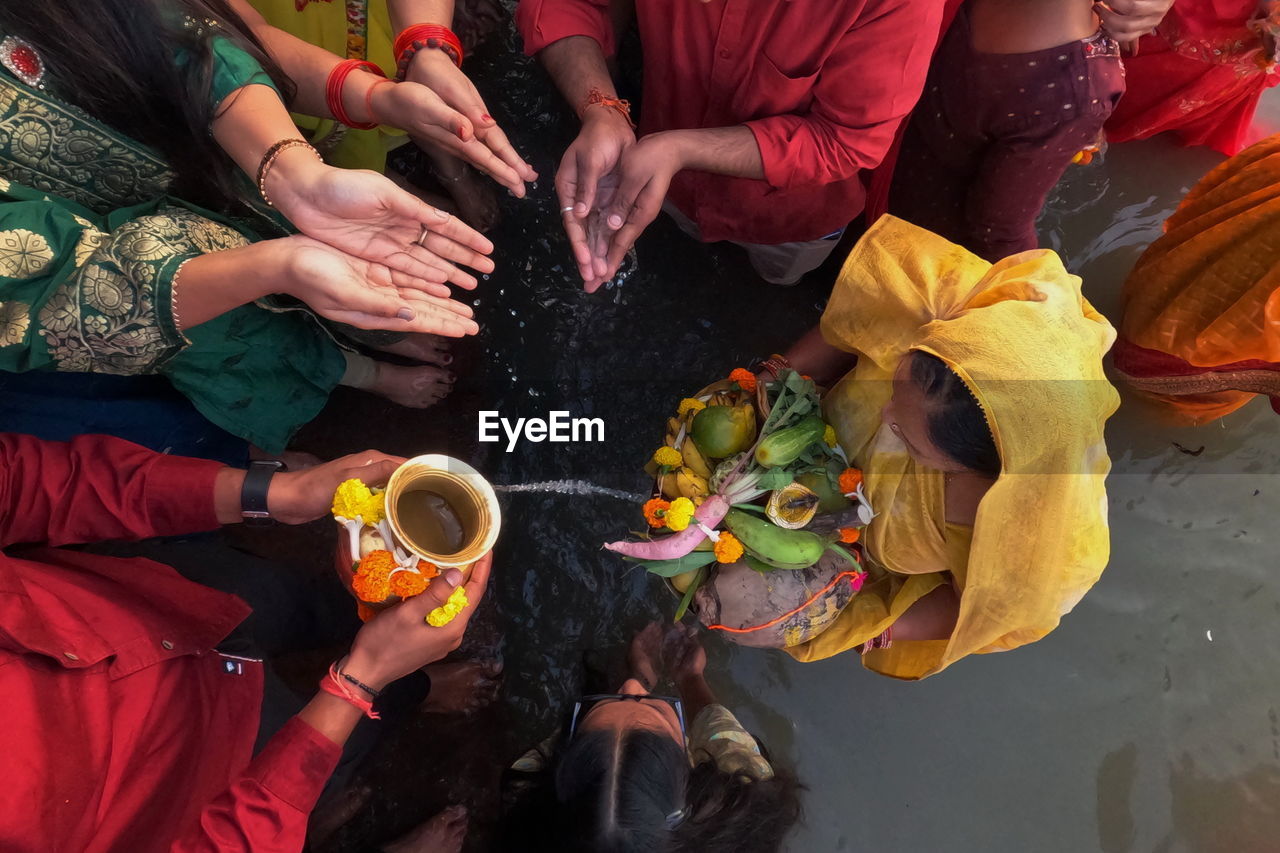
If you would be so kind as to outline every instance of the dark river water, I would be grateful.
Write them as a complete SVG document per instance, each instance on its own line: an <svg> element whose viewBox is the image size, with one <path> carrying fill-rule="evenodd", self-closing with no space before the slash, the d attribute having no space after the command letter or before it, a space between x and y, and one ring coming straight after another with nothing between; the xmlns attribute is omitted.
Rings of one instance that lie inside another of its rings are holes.
<svg viewBox="0 0 1280 853"><path fill-rule="evenodd" d="M807 785L804 822L790 839L789 850L894 853L1280 851L1280 523L1280 420L1261 402L1200 430L1168 428L1130 397L1107 431L1116 471L1110 482L1113 561L1100 583L1048 639L1010 653L971 658L922 683L899 683L863 671L854 655L802 665L780 652L739 649L708 636L709 681L719 696ZM640 242L637 271L624 284L589 296L582 293L559 223L551 176L574 127L540 70L520 57L509 32L478 52L473 69L495 115L543 176L528 200L504 199L502 222L493 233L498 269L473 297L483 333L459 349L460 388L444 406L414 414L343 394L303 444L332 454L375 446L396 453L448 452L470 461L499 485L575 478L629 493L646 488L641 465L661 437L661 421L679 398L735 367L782 348L818 320L832 278L781 289L757 281L737 248L697 246L664 220L655 224ZM410 738L370 776L384 803L358 821L352 839L418 821L449 799L467 799L478 813L494 807L488 776L556 728L582 687L584 662L615 673L631 633L651 618L669 619L675 604L660 585L599 548L642 523L637 505L613 497L533 493L503 496L504 525L488 600L468 647L500 651L507 669L500 707L455 735L493 766L474 768L470 783L452 775L466 762L417 756ZM1158 140L1112 148L1102 165L1072 169L1041 221L1046 245L1059 249L1097 306L1112 317L1123 277L1184 192L1221 157L1205 150L1180 150ZM543 417L552 409L605 420L605 442L592 444L476 444L477 409L497 410L506 418ZM474 830L472 849L486 849L483 827ZM423 723L418 740L432 740L432 727Z"/></svg>

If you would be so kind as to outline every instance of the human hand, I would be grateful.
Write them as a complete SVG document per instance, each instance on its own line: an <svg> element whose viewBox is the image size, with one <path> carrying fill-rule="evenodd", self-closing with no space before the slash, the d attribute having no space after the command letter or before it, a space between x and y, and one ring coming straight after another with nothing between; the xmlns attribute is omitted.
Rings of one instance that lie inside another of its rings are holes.
<svg viewBox="0 0 1280 853"><path fill-rule="evenodd" d="M1134 45L1141 36L1151 33L1161 22L1173 4L1174 0L1108 0L1094 4L1093 9L1100 19L1104 30L1119 42L1126 45Z"/></svg>
<svg viewBox="0 0 1280 853"><path fill-rule="evenodd" d="M300 234L269 242L284 256L280 290L301 300L320 315L332 320L361 328L405 332L422 332L451 337L461 337L479 332L471 307L451 298L447 286L393 271L383 264L370 262L343 252L324 242Z"/></svg>
<svg viewBox="0 0 1280 853"><path fill-rule="evenodd" d="M598 255L595 269L597 275L586 283L586 290L591 293L616 273L627 253L643 231L659 214L673 178L684 166L683 155L678 143L678 132L652 134L642 139L625 151L618 168L618 187L604 214L604 220L610 234L603 275L599 273Z"/></svg>
<svg viewBox="0 0 1280 853"><path fill-rule="evenodd" d="M425 592L386 609L365 624L356 636L350 655L340 668L362 682L378 690L390 683L442 658L459 647L469 621L485 592L493 559L490 552L473 564L465 584L468 606L447 625L437 628L427 624L424 619L431 610L444 605L464 576L458 569L449 569L433 580Z"/></svg>
<svg viewBox="0 0 1280 853"><path fill-rule="evenodd" d="M670 664L672 679L677 682L703 678L707 662L706 653L698 638L697 629L683 624L677 624L667 634L664 641L664 655Z"/></svg>
<svg viewBox="0 0 1280 853"><path fill-rule="evenodd" d="M475 288L477 279L455 266L460 263L485 274L495 269L487 255L494 249L491 242L456 218L434 208L400 188L384 176L371 171L333 168L318 161L312 153L299 147L285 150L267 177L267 190L274 206L304 234L355 257L384 266L395 272L435 282L450 282L467 289Z"/></svg>
<svg viewBox="0 0 1280 853"><path fill-rule="evenodd" d="M415 136L427 139L472 164L519 197L526 196L525 182L535 181L538 175L528 163L518 155L505 134L492 117L474 84L443 50L423 49L415 53L407 71L406 80L414 89L426 86L433 98L410 91L397 98L391 87L381 85L387 104L379 106L379 93L374 91L374 111L384 122L405 129ZM407 123L401 123L402 108L396 101L421 101L423 105L422 117L415 121L413 111L406 115ZM430 121L431 115L439 115L444 121ZM395 89L405 88L405 84L399 84Z"/></svg>
<svg viewBox="0 0 1280 853"><path fill-rule="evenodd" d="M594 209L601 210L601 201L612 201L612 190L618 185L616 176L611 178L625 150L636 144L634 132L625 118L611 109L596 107L585 111L581 130L562 158L555 181L563 222L581 276L592 292L605 280L605 252L593 253L588 237L588 218Z"/></svg>
<svg viewBox="0 0 1280 853"><path fill-rule="evenodd" d="M287 524L303 524L325 516L330 512L335 492L342 482L355 478L372 487L385 485L394 471L406 460L402 457L391 456L377 451L370 450L362 453L349 455L297 472L286 471L275 474L271 480L267 498L268 510L273 518Z"/></svg>

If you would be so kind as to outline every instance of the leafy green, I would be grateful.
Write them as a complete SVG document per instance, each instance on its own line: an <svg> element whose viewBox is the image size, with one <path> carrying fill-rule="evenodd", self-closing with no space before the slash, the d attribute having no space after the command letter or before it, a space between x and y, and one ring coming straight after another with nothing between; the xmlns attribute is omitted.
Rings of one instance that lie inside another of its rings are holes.
<svg viewBox="0 0 1280 853"><path fill-rule="evenodd" d="M688 572L706 565L712 562L716 559L713 551L693 551L688 554L679 558L666 560L653 560L645 561L630 559L640 563L648 572L663 577L671 577Z"/></svg>
<svg viewBox="0 0 1280 853"><path fill-rule="evenodd" d="M757 482L757 488L766 491L771 491L784 488L794 482L795 474L785 468L774 468L765 470Z"/></svg>
<svg viewBox="0 0 1280 853"><path fill-rule="evenodd" d="M698 569L696 574L683 596L675 613L674 617L674 621L679 622L684 616L697 591L705 581L709 571L704 567Z"/></svg>
<svg viewBox="0 0 1280 853"><path fill-rule="evenodd" d="M748 567L757 572L763 574L775 571L774 567L764 562L755 556L748 554L744 554L743 560Z"/></svg>

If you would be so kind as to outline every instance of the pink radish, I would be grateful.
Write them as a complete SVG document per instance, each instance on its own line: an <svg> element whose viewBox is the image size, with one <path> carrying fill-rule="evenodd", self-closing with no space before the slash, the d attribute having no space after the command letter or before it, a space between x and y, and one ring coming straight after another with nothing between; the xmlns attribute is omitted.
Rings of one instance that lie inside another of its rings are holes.
<svg viewBox="0 0 1280 853"><path fill-rule="evenodd" d="M691 553L696 546L707 537L702 528L714 529L724 518L730 507L728 500L719 495L711 495L696 509L694 517L697 523L692 523L684 530L659 539L639 542L623 541L605 543L604 548L626 556L644 560L676 559Z"/></svg>

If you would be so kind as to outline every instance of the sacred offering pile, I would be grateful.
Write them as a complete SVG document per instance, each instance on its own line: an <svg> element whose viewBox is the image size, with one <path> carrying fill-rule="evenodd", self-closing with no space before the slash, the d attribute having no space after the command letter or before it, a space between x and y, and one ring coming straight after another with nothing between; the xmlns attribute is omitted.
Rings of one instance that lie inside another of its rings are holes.
<svg viewBox="0 0 1280 853"><path fill-rule="evenodd" d="M761 573L807 569L833 551L855 572L861 569L852 547L874 515L863 493L861 472L852 467L832 428L822 420L818 390L813 381L789 369L772 381L761 381L742 368L679 403L674 417L669 417L664 442L644 469L655 479L655 495L642 509L650 530L638 540L607 543L605 547L669 580L683 598L674 618L681 619L699 587L710 579L718 564L743 564Z"/></svg>
<svg viewBox="0 0 1280 853"><path fill-rule="evenodd" d="M336 490L331 512L346 534L339 539L338 574L357 599L361 618L366 620L387 607L425 592L431 582L447 568L465 570L494 546L502 520L493 489L474 469L458 460L437 454L410 459L395 471L385 489L371 488L356 478L343 482ZM425 621L437 627L447 624L469 604L463 586L455 588L446 604L428 613Z"/></svg>

